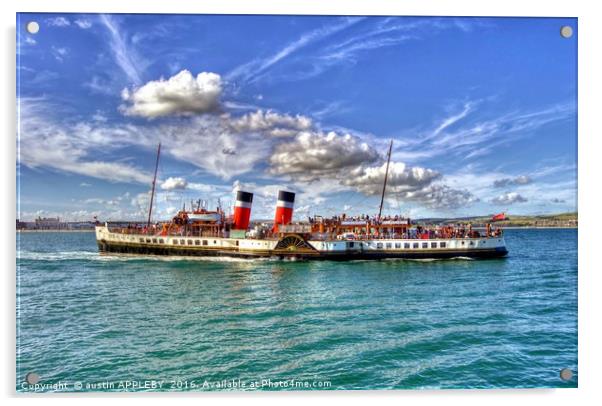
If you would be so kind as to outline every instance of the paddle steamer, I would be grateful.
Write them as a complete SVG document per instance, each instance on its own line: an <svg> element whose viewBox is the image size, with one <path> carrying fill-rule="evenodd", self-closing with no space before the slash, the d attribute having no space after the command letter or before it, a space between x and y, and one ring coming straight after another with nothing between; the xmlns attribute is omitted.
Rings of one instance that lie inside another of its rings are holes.
<svg viewBox="0 0 602 406"><path fill-rule="evenodd" d="M158 149L148 217L146 226L113 227L106 223L96 225L96 238L100 253L118 253L172 256L208 256L223 257L333 260L337 261L398 258L415 259L430 259L463 257L474 258L499 258L508 254L501 229L493 231L489 224L484 231L473 230L471 226L443 227L428 228L413 225L409 219L398 216L381 217L386 188L392 143L389 149L379 212L377 216L348 217L344 215L328 218L316 216L305 222L293 222L295 193L288 191L279 191L276 202L274 220L272 224L256 224L250 228L250 220L253 198L253 194L246 191L237 191L233 214L228 216L220 206L211 211L199 203L188 211L184 208L170 221L151 224L152 211L161 145Z"/></svg>

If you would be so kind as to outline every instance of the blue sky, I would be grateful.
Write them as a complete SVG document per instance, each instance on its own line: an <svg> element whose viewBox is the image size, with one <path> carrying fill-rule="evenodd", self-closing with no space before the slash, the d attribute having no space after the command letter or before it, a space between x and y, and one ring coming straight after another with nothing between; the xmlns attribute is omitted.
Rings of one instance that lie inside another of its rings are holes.
<svg viewBox="0 0 602 406"><path fill-rule="evenodd" d="M299 219L312 214L374 214L378 209L388 140L394 142L385 212L415 217L485 215L505 211L511 214L536 214L575 211L577 179L576 84L577 20L568 18L460 18L390 17L21 14L17 15L17 63L19 219L56 215L69 220L145 218L157 143L163 142L155 218L167 218L192 198L231 206L235 190L242 189L255 193L253 218L271 218L278 189L285 188L297 193L296 212ZM562 25L570 25L576 34L567 40L558 34ZM25 24L31 20L40 23L38 34L27 34Z"/></svg>

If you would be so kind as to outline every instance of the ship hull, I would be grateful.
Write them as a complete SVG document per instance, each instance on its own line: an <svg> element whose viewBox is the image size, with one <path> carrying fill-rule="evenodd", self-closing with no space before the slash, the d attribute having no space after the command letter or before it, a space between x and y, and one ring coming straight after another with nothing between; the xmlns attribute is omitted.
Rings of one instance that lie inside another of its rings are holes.
<svg viewBox="0 0 602 406"><path fill-rule="evenodd" d="M190 257L273 258L280 259L349 261L354 260L413 259L446 259L462 257L479 259L500 258L508 254L503 238L475 239L421 240L387 240L343 241L339 240L325 241L306 241L297 236L290 236L277 240L256 240L209 237L165 237L141 235L123 235L111 232L105 227L97 227L97 242L100 253Z"/></svg>

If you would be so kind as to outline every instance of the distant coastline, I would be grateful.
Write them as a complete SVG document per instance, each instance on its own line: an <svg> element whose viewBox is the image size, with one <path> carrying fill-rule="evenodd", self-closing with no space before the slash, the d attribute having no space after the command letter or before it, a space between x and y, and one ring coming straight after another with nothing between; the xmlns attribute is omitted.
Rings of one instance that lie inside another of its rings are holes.
<svg viewBox="0 0 602 406"><path fill-rule="evenodd" d="M23 232L24 233L50 233L48 232L57 233L93 233L96 231L93 229L83 229L79 230L71 229L17 229L16 231L19 233Z"/></svg>
<svg viewBox="0 0 602 406"><path fill-rule="evenodd" d="M578 229L578 212L571 212L565 213L532 216L516 215L509 214L507 220L494 222L492 223L495 227L499 227L505 229L539 229L543 228L550 229ZM17 231L28 232L95 232L94 222L62 222L58 218L54 219L40 219L37 223L25 223L17 221ZM412 220L412 224L417 225L425 225L440 226L454 224L470 223L475 228L484 228L487 223L491 223L491 216L475 216L473 217L447 218L424 218ZM259 223L270 222L270 220L256 220L251 223ZM146 222L140 221L131 223L143 224ZM127 223L125 222L108 222L111 223Z"/></svg>
<svg viewBox="0 0 602 406"><path fill-rule="evenodd" d="M17 233L93 233L96 231L92 229L76 230L52 229L35 230L31 230L26 229L22 230L16 230ZM578 226L505 226L501 225L500 228L505 229L578 229ZM485 228L477 226L474 228Z"/></svg>

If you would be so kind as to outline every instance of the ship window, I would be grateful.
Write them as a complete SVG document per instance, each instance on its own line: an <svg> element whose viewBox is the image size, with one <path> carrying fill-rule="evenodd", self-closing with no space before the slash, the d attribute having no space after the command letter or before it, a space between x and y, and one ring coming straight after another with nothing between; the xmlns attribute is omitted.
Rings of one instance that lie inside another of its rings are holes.
<svg viewBox="0 0 602 406"><path fill-rule="evenodd" d="M193 245L193 240L188 240L188 245Z"/></svg>
<svg viewBox="0 0 602 406"><path fill-rule="evenodd" d="M383 248L383 244L381 243L377 243L377 249L382 249Z"/></svg>
<svg viewBox="0 0 602 406"><path fill-rule="evenodd" d="M239 246L239 242L237 239L235 243L236 243L236 246Z"/></svg>
<svg viewBox="0 0 602 406"><path fill-rule="evenodd" d="M176 239L172 240L172 244L175 245L179 244L178 243L178 240L174 240Z"/></svg>
<svg viewBox="0 0 602 406"><path fill-rule="evenodd" d="M446 248L446 242L440 242L440 248Z"/></svg>
<svg viewBox="0 0 602 406"><path fill-rule="evenodd" d="M203 240L202 243L202 245L206 246L207 244L208 246L208 241L207 240Z"/></svg>
<svg viewBox="0 0 602 406"><path fill-rule="evenodd" d="M397 249L401 248L401 243L395 243L395 248Z"/></svg>
<svg viewBox="0 0 602 406"><path fill-rule="evenodd" d="M470 241L470 245L474 245L474 241Z"/></svg>
<svg viewBox="0 0 602 406"><path fill-rule="evenodd" d="M465 245L465 241L462 241L461 244L464 245Z"/></svg>
<svg viewBox="0 0 602 406"><path fill-rule="evenodd" d="M180 242L181 245L185 245L186 243L184 239L181 239Z"/></svg>
<svg viewBox="0 0 602 406"><path fill-rule="evenodd" d="M419 248L419 243L413 243L413 248L415 249Z"/></svg>
<svg viewBox="0 0 602 406"><path fill-rule="evenodd" d="M164 243L164 239L159 239L159 243L162 244Z"/></svg>
<svg viewBox="0 0 602 406"><path fill-rule="evenodd" d="M391 243L387 243L386 246L387 250L388 249L392 248L392 244Z"/></svg>
<svg viewBox="0 0 602 406"><path fill-rule="evenodd" d="M217 244L216 240L213 240L213 243L214 245Z"/></svg>
<svg viewBox="0 0 602 406"><path fill-rule="evenodd" d="M410 243L404 243L404 247L405 249L409 249L410 247Z"/></svg>
<svg viewBox="0 0 602 406"><path fill-rule="evenodd" d="M139 241L143 243L144 242L144 238L140 238Z"/></svg>
<svg viewBox="0 0 602 406"><path fill-rule="evenodd" d="M152 243L157 243L157 239L155 238L154 237L152 241L154 242Z"/></svg>
<svg viewBox="0 0 602 406"><path fill-rule="evenodd" d="M151 239L149 238L147 239L146 240L147 243L151 243Z"/></svg>
<svg viewBox="0 0 602 406"><path fill-rule="evenodd" d="M195 240L195 245L200 245L200 240Z"/></svg>
<svg viewBox="0 0 602 406"><path fill-rule="evenodd" d="M431 248L437 248L437 243L436 242L432 242L431 244Z"/></svg>
<svg viewBox="0 0 602 406"><path fill-rule="evenodd" d="M428 248L428 243L424 242L426 243L422 243L422 248Z"/></svg>
<svg viewBox="0 0 602 406"><path fill-rule="evenodd" d="M354 242L349 242L348 244L349 248L353 248L354 246Z"/></svg>

